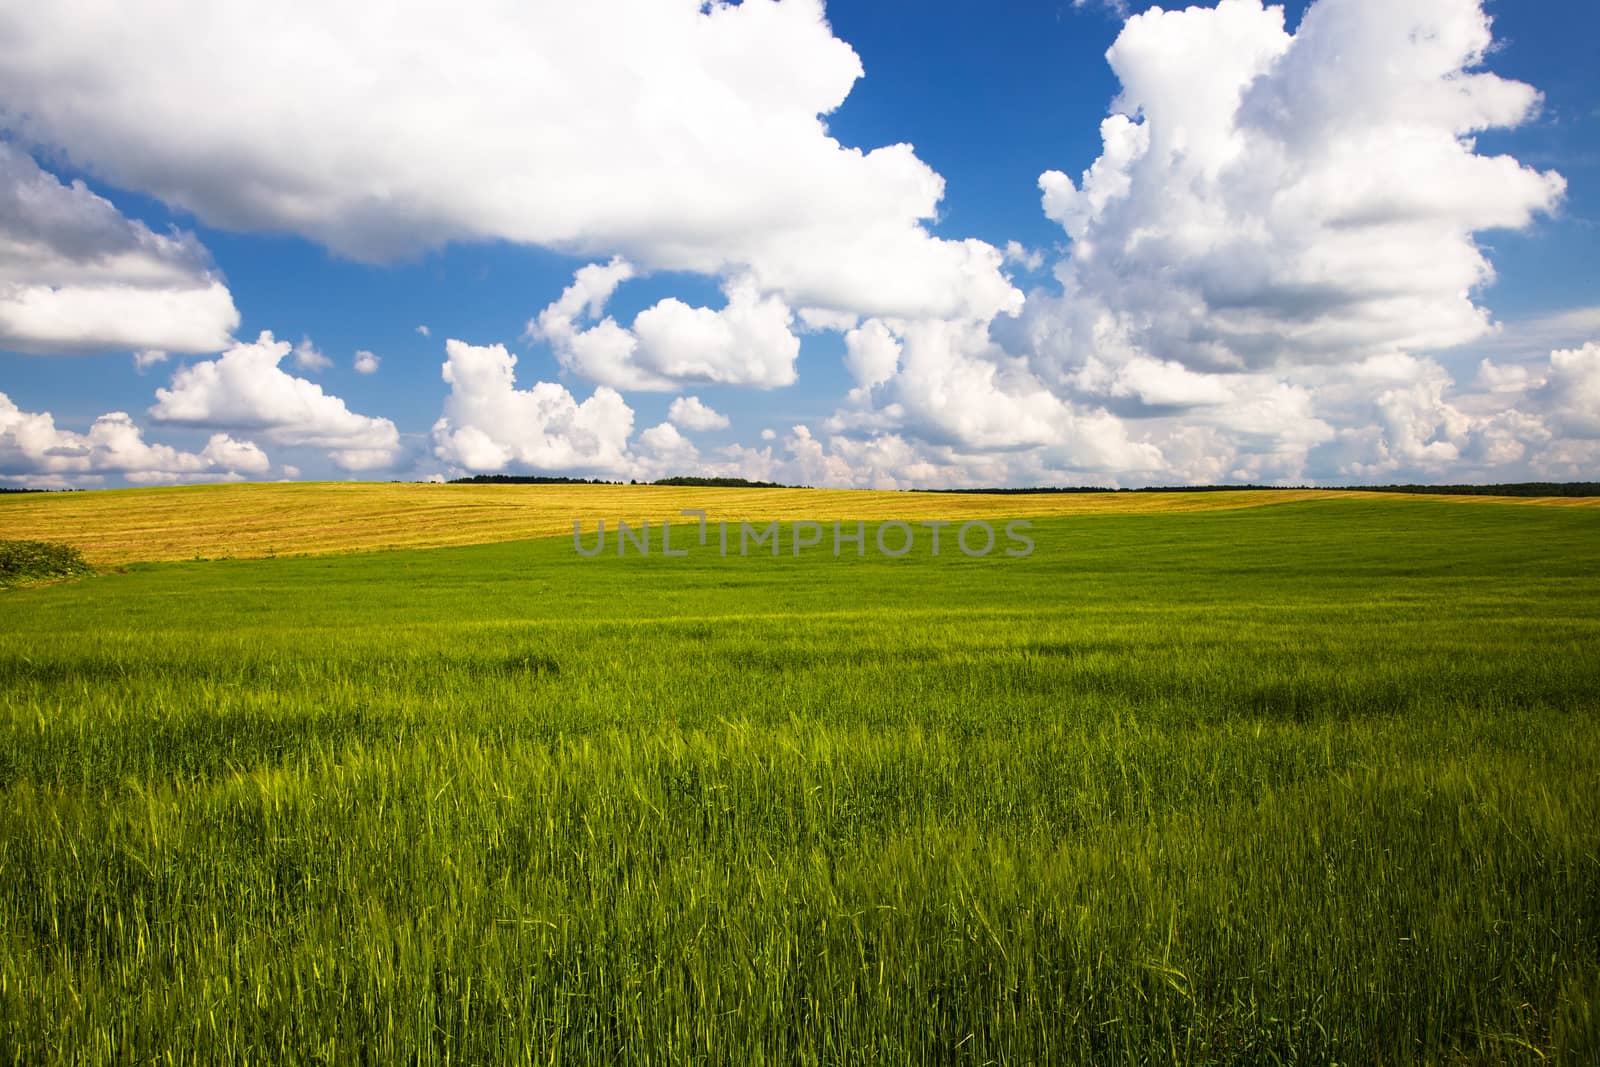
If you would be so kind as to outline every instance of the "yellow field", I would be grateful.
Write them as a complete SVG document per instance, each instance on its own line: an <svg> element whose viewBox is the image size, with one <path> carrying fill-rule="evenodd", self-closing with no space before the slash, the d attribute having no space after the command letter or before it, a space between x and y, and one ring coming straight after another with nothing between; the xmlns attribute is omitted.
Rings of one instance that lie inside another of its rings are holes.
<svg viewBox="0 0 1600 1067"><path fill-rule="evenodd" d="M330 553L472 544L569 534L576 519L591 533L596 521L677 519L681 509L704 509L712 521L872 519L998 519L1072 515L1221 510L1336 497L1398 500L1394 495L1313 490L1182 493L993 495L840 490L713 488L601 485L452 485L349 482L216 485L43 494L0 494L0 537L62 541L78 547L94 563ZM1585 498L1426 497L1457 502L1596 506L1597 500Z"/></svg>

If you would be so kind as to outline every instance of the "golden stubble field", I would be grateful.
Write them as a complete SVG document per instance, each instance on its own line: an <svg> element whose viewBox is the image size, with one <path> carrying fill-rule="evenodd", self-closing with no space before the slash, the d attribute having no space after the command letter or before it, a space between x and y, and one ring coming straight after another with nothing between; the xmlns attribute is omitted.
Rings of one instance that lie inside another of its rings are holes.
<svg viewBox="0 0 1600 1067"><path fill-rule="evenodd" d="M147 561L307 555L491 543L569 534L576 519L591 533L596 522L673 520L685 509L704 509L711 521L996 519L1227 510L1319 499L1394 499L1392 495L1322 490L1229 491L1194 493L953 494L860 490L714 488L618 485L470 485L344 482L207 485L0 496L0 537L67 542L98 566ZM1472 504L1497 503L1591 507L1600 502L1589 498L1428 497Z"/></svg>

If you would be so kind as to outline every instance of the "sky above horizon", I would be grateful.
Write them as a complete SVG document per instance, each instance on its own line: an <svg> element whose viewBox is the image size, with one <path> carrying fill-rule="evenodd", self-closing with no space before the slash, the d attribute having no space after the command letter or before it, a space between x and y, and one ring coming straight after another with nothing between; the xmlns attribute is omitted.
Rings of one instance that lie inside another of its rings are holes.
<svg viewBox="0 0 1600 1067"><path fill-rule="evenodd" d="M491 2L464 6L177 0L154 9L84 0L0 0L0 484L52 488L249 479L435 479L496 472L648 480L674 475L732 476L794 484L891 488L1048 485L1351 484L1600 480L1600 82L1592 66L1600 9L1589 0L1520 4L1474 0L1227 0L1181 9L1099 0L1004 5L886 0Z"/></svg>

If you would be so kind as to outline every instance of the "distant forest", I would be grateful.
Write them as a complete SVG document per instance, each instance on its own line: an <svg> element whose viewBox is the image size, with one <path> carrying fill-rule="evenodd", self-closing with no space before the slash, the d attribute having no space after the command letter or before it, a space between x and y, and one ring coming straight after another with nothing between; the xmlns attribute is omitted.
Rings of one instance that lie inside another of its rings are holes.
<svg viewBox="0 0 1600 1067"><path fill-rule="evenodd" d="M708 477L678 476L659 480L651 484L671 486L750 488L810 488L806 487L785 485L778 483L755 481L731 477Z"/></svg>
<svg viewBox="0 0 1600 1067"><path fill-rule="evenodd" d="M601 479L590 479L562 476L525 475L481 474L450 480L449 484L552 484L559 485L582 484L602 485L625 484Z"/></svg>
<svg viewBox="0 0 1600 1067"><path fill-rule="evenodd" d="M1354 486L1341 488L1381 492L1454 495L1483 495L1521 497L1587 497L1600 496L1600 482L1550 483L1535 482L1477 486L1471 485L1429 486L1425 485Z"/></svg>
<svg viewBox="0 0 1600 1067"><path fill-rule="evenodd" d="M1290 487L1253 485L1166 486L1125 489L1086 486L1076 487L1033 487L1013 488L989 487L917 490L921 492L999 495L1132 493L1267 491L1289 488L1446 495L1479 495L1521 497L1600 497L1600 482L1550 483L1534 482L1487 485L1464 485L1302 486ZM454 479L450 484L638 484L558 476L493 474ZM736 488L810 488L798 486L728 477L674 476L646 484L664 486Z"/></svg>
<svg viewBox="0 0 1600 1067"><path fill-rule="evenodd" d="M588 479L560 476L496 475L479 475L451 480L450 484L601 484L606 485L629 484L640 484L636 482L623 483L598 479ZM662 486L717 487L738 488L808 488L732 477L710 477L676 476L645 484Z"/></svg>

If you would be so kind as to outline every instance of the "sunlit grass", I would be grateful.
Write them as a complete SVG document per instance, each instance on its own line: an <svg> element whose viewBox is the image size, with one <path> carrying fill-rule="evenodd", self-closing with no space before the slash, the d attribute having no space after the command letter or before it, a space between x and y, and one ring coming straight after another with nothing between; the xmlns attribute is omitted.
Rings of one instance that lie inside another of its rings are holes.
<svg viewBox="0 0 1600 1067"><path fill-rule="evenodd" d="M1600 967L1600 511L1458 505L1389 497L1204 513L1060 517L1038 522L1030 558L634 557L579 560L569 538L410 553L134 566L127 572L0 598L0 1062L941 1063L1593 1063Z"/></svg>

